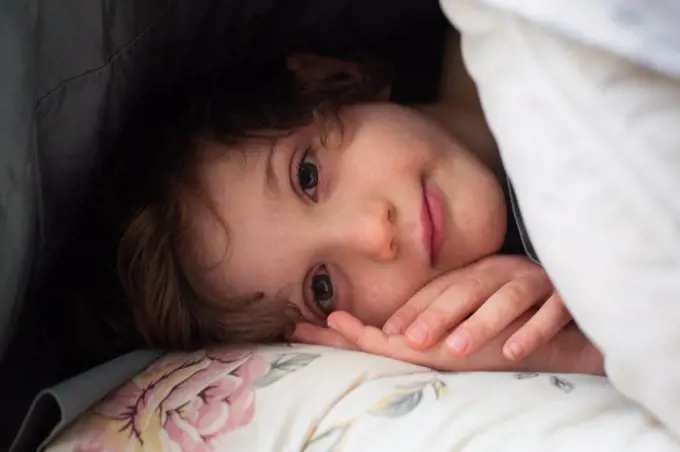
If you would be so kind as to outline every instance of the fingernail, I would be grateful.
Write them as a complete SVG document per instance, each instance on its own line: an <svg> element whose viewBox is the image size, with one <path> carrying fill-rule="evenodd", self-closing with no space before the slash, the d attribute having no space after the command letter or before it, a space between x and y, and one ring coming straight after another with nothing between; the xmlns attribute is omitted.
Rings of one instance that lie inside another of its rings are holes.
<svg viewBox="0 0 680 452"><path fill-rule="evenodd" d="M337 323L334 318L330 317L331 318L328 318L326 323L327 323L328 328L330 328L335 330L339 329L337 327Z"/></svg>
<svg viewBox="0 0 680 452"><path fill-rule="evenodd" d="M504 350L504 355L505 353L506 357L512 360L517 360L521 357L523 352L522 348L519 344L515 343L511 343L506 346Z"/></svg>
<svg viewBox="0 0 680 452"><path fill-rule="evenodd" d="M406 334L409 340L413 343L417 345L424 345L427 339L429 333L427 328L424 324L420 323L416 323L407 330Z"/></svg>
<svg viewBox="0 0 680 452"><path fill-rule="evenodd" d="M463 331L457 331L447 338L446 343L447 347L454 352L458 354L462 354L468 346L469 342L469 336L467 332Z"/></svg>
<svg viewBox="0 0 680 452"><path fill-rule="evenodd" d="M385 323L383 327L383 332L387 335L396 335L401 334L403 330L403 326L400 321L396 320L392 320Z"/></svg>

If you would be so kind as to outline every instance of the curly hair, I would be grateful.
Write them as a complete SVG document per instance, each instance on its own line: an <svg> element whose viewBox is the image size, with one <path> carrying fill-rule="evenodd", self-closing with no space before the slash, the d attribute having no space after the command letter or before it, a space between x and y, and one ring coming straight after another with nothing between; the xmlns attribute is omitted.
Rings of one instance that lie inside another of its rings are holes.
<svg viewBox="0 0 680 452"><path fill-rule="evenodd" d="M346 62L348 70L304 78L288 66L285 58L275 59L252 67L192 76L173 88L150 99L132 120L121 145L127 157L116 160L116 201L127 209L117 252L117 272L124 294L112 300L110 305L91 309L98 318L98 335L106 334L130 346L148 346L178 349L193 349L217 342L269 342L283 339L293 328L299 313L292 303L282 300L273 300L259 292L247 297L212 299L200 296L187 277L181 263L183 240L192 220L188 203L192 196L204 200L196 174L205 143L228 144L219 149L237 149L244 140L256 137L278 138L321 118L337 119L339 111L345 106L371 100L388 84L391 74L389 66L375 60L356 57Z"/></svg>

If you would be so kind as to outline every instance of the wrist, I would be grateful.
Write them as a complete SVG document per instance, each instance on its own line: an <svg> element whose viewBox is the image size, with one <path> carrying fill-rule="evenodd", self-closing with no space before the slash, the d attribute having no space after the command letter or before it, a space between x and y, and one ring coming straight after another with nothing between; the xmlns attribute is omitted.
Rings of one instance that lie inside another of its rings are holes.
<svg viewBox="0 0 680 452"><path fill-rule="evenodd" d="M540 348L525 360L525 371L541 372L574 373L596 375L604 375L604 360L602 355L599 351L583 334L573 323L560 332L549 342Z"/></svg>

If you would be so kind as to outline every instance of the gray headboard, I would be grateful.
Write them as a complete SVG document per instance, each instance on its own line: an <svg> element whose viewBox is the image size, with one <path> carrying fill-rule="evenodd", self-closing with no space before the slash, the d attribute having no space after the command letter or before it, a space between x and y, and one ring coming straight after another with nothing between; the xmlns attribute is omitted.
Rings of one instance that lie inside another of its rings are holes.
<svg viewBox="0 0 680 452"><path fill-rule="evenodd" d="M6 342L18 313L20 301L25 293L37 239L37 212L39 204L39 189L37 185L35 99L36 72L34 50L36 39L36 28L37 2L33 0L14 1L0 3L0 59L2 67L0 71L0 355L4 352Z"/></svg>

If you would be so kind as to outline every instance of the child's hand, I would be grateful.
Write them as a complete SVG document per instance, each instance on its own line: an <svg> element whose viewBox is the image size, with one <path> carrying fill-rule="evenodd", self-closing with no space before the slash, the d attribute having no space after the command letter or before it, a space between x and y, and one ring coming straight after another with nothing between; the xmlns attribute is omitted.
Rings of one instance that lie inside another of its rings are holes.
<svg viewBox="0 0 680 452"><path fill-rule="evenodd" d="M296 329L291 339L296 342L360 351L428 367L443 371L524 371L522 362L506 360L502 355L499 340L493 341L493 348L489 342L477 352L467 357L452 357L441 342L426 350L416 350L409 346L403 335L389 336L378 328L366 325L350 314L345 312L334 312L328 318L328 328L306 323L297 325Z"/></svg>
<svg viewBox="0 0 680 452"><path fill-rule="evenodd" d="M509 359L518 360L527 356L540 346L546 343L571 321L571 317L543 269L523 257L498 255L486 258L469 266L447 274L429 283L394 314L385 324L383 330L387 335L395 335L404 332L408 343L415 349L426 350L446 337L445 346L453 356L467 356L500 333L521 315L539 306L538 311L514 334L503 344L503 354Z"/></svg>
<svg viewBox="0 0 680 452"><path fill-rule="evenodd" d="M361 351L424 366L443 371L513 371L603 374L603 358L597 350L576 327L565 328L547 344L541 347L530 357L524 360L510 361L501 354L501 346L520 326L528 321L530 315L521 316L502 332L479 348L476 352L464 357L452 357L443 342L438 343L426 350L416 350L410 347L403 335L389 336L378 328L364 325L360 320L345 312L335 312L328 317L329 329L310 324L298 324L292 339L299 342Z"/></svg>

